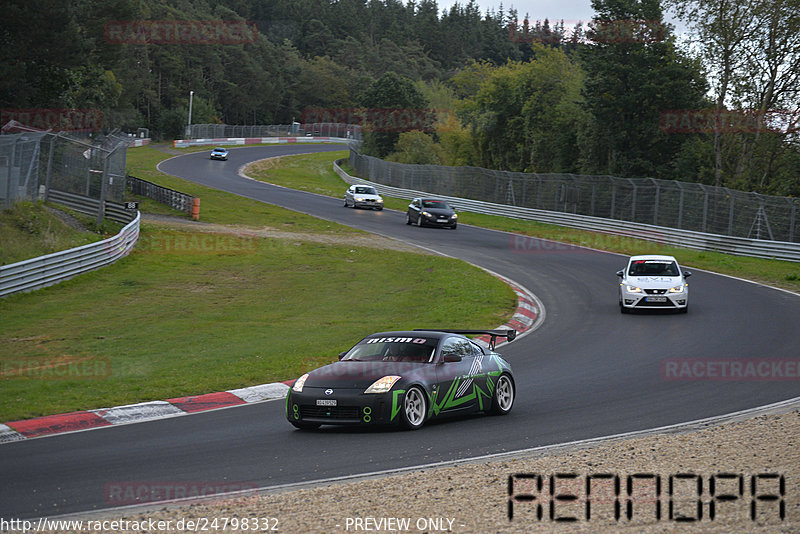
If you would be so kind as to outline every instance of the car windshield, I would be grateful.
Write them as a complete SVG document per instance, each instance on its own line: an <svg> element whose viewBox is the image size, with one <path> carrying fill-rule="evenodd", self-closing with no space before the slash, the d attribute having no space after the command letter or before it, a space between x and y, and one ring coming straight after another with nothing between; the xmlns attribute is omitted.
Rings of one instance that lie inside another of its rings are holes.
<svg viewBox="0 0 800 534"><path fill-rule="evenodd" d="M445 201L441 200L437 200L423 199L422 202L422 206L423 208L446 209L444 210L450 209L449 205Z"/></svg>
<svg viewBox="0 0 800 534"><path fill-rule="evenodd" d="M675 261L650 259L651 260L636 260L631 263L628 274L632 276L678 276L679 274L677 263Z"/></svg>
<svg viewBox="0 0 800 534"><path fill-rule="evenodd" d="M431 363L438 341L437 339L405 337L371 337L363 340L355 346L343 357L341 361L381 361L404 362Z"/></svg>
<svg viewBox="0 0 800 534"><path fill-rule="evenodd" d="M212 150L215 152L224 152L227 150L223 148L216 148Z"/></svg>
<svg viewBox="0 0 800 534"><path fill-rule="evenodd" d="M372 187L356 187L355 192L357 194L364 194L377 195L377 194L376 190Z"/></svg>

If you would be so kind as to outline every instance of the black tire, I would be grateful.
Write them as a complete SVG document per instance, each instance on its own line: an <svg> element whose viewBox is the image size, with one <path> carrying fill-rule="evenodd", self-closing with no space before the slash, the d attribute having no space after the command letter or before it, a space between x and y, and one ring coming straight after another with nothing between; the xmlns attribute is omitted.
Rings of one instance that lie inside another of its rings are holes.
<svg viewBox="0 0 800 534"><path fill-rule="evenodd" d="M417 386L413 386L406 391L400 413L401 417L401 425L408 430L416 430L423 426L427 412L427 400L425 392Z"/></svg>
<svg viewBox="0 0 800 534"><path fill-rule="evenodd" d="M382 211L383 209L383 207L379 207L375 209L377 209L377 211Z"/></svg>
<svg viewBox="0 0 800 534"><path fill-rule="evenodd" d="M408 212L406 215L406 225L411 225L412 223L410 218L410 214Z"/></svg>
<svg viewBox="0 0 800 534"><path fill-rule="evenodd" d="M678 310L679 313L684 314L688 313L688 305Z"/></svg>
<svg viewBox="0 0 800 534"><path fill-rule="evenodd" d="M348 206L346 198L345 197L343 207L346 207L344 208L348 207Z"/></svg>
<svg viewBox="0 0 800 534"><path fill-rule="evenodd" d="M457 222L455 225L454 223L451 227L452 230L455 230L457 227Z"/></svg>
<svg viewBox="0 0 800 534"><path fill-rule="evenodd" d="M494 393L492 398L491 413L498 415L506 415L511 411L515 398L515 385L513 379L509 374L503 373L498 379L494 389Z"/></svg>
<svg viewBox="0 0 800 534"><path fill-rule="evenodd" d="M297 428L301 430L315 430L317 429L322 425L317 423L293 422L292 420L291 424Z"/></svg>
<svg viewBox="0 0 800 534"><path fill-rule="evenodd" d="M422 227L423 225L423 218L422 214L419 214L417 219L416 223L418 227Z"/></svg>

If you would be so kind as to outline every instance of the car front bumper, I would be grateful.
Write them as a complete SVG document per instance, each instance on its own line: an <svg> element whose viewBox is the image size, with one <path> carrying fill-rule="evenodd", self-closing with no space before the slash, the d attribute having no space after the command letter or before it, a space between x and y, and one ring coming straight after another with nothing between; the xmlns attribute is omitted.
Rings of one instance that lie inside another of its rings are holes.
<svg viewBox="0 0 800 534"><path fill-rule="evenodd" d="M383 209L383 203L378 201L370 200L363 200L359 201L354 199L354 207L369 208L378 208Z"/></svg>
<svg viewBox="0 0 800 534"><path fill-rule="evenodd" d="M457 224L458 220L456 218L440 217L428 217L422 216L422 221L424 225L429 226L447 227L451 227Z"/></svg>
<svg viewBox="0 0 800 534"><path fill-rule="evenodd" d="M667 292L663 294L649 294L644 291L640 292L632 292L622 289L620 302L623 307L634 309L679 309L688 307L688 291L673 293Z"/></svg>
<svg viewBox="0 0 800 534"><path fill-rule="evenodd" d="M288 421L295 423L341 425L368 425L394 424L400 422L399 411L404 397L405 390L392 390L386 393L367 394L360 390L336 388L330 396L325 394L326 388L305 387L301 393L290 389L286 398L286 416ZM331 405L335 401L335 406Z"/></svg>

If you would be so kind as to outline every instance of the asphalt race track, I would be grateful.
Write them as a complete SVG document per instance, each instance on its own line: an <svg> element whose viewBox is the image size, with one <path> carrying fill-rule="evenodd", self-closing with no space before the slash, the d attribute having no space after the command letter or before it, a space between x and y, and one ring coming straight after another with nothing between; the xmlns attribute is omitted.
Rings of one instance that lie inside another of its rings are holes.
<svg viewBox="0 0 800 534"><path fill-rule="evenodd" d="M553 244L460 224L457 230L405 226L403 212L344 209L341 200L272 186L239 177L236 170L246 162L272 156L315 151L341 150L342 146L278 146L231 149L229 162L210 161L206 151L164 161L160 170L209 186L427 247L484 267L515 280L535 293L546 307L546 320L537 331L501 349L514 368L519 393L512 413L505 417L482 416L430 424L415 432L362 430L324 427L318 432L297 431L284 419L284 402L274 401L149 422L16 442L0 445L0 518L32 518L108 508L104 487L129 482L172 482L247 483L262 487L331 478L534 447L663 426L737 411L800 396L800 380L685 381L666 378L663 363L670 359L796 359L800 350L800 297L747 282L695 270L691 280L691 309L687 315L645 314L623 315L618 311L615 272L626 264L622 256ZM427 326L386 324L387 329Z"/></svg>

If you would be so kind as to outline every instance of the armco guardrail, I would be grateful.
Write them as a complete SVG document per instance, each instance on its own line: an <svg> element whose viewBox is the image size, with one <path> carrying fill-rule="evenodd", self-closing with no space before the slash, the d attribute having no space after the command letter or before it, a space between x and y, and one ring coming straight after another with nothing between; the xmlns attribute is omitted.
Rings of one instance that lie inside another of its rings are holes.
<svg viewBox="0 0 800 534"><path fill-rule="evenodd" d="M47 255L0 267L0 296L6 296L17 292L28 291L52 285L89 271L96 269L114 262L128 254L136 243L139 233L140 214L137 212L134 219L130 222L114 237L72 249Z"/></svg>
<svg viewBox="0 0 800 534"><path fill-rule="evenodd" d="M61 204L81 213L92 215L96 214L99 210L100 200L84 196L51 189L48 194L48 200ZM127 209L124 203L114 202L106 200L104 204L104 216L110 219L124 224L130 222L135 216L135 212Z"/></svg>
<svg viewBox="0 0 800 534"><path fill-rule="evenodd" d="M195 197L172 189L161 186L145 180L129 175L127 177L128 185L132 193L138 195L145 196L167 205L172 208L191 215L195 203Z"/></svg>
<svg viewBox="0 0 800 534"><path fill-rule="evenodd" d="M354 142L354 139L333 137L256 137L252 138L226 138L204 139L173 140L173 148L180 148L194 146L229 146L259 144L283 144L306 143L331 143L348 144Z"/></svg>
<svg viewBox="0 0 800 534"><path fill-rule="evenodd" d="M683 230L618 220L574 214L533 209L440 195L432 195L449 201L461 210L526 220L530 220L585 230L629 237L700 250L717 251L737 255L792 261L800 261L800 243L760 240ZM348 183L361 183L371 185L381 194L397 198L408 199L432 194L426 192L392 187L351 176L339 167L339 163L348 160L338 160L334 165L334 171Z"/></svg>

